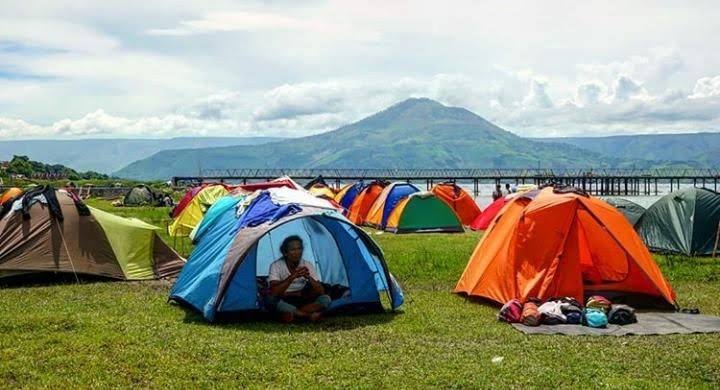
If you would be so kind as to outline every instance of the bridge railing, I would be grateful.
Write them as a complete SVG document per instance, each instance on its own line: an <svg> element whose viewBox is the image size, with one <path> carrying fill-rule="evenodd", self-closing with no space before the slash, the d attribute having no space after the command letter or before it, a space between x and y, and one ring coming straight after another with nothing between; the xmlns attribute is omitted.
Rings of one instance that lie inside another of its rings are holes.
<svg viewBox="0 0 720 390"><path fill-rule="evenodd" d="M426 179L487 179L544 178L553 177L564 178L599 177L640 177L663 178L715 178L720 177L720 169L661 168L657 169L609 168L565 169L519 168L429 169L396 168L380 169L359 169L345 168L337 169L323 168L319 169L303 168L234 168L230 169L204 169L198 177L209 178L233 178L258 179L285 176L296 178L314 178L320 176L328 178L351 179L368 179L381 178L404 179L409 178L421 180Z"/></svg>

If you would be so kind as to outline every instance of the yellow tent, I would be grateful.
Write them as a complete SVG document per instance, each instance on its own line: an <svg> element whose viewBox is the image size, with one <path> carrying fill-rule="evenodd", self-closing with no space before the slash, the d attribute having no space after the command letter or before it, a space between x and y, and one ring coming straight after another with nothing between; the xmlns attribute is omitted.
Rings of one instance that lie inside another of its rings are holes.
<svg viewBox="0 0 720 390"><path fill-rule="evenodd" d="M206 211L220 198L230 193L223 185L215 185L204 188L196 194L190 202L172 222L168 229L170 236L189 236L190 232L194 229L196 225L200 223Z"/></svg>
<svg viewBox="0 0 720 390"><path fill-rule="evenodd" d="M309 192L313 195L317 197L323 197L327 199L334 199L336 194L335 193L330 187L323 185L315 185L309 189Z"/></svg>
<svg viewBox="0 0 720 390"><path fill-rule="evenodd" d="M348 191L348 190L352 188L354 184L346 184L338 191L334 198L336 202L340 203L341 201Z"/></svg>

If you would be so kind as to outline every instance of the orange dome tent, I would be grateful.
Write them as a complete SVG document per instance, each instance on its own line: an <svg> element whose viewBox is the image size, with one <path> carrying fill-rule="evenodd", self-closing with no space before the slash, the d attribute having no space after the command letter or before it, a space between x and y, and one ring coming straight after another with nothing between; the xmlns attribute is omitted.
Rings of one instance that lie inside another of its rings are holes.
<svg viewBox="0 0 720 390"><path fill-rule="evenodd" d="M0 205L3 205L4 203L14 199L21 195L22 195L23 191L21 189L13 187L4 192L0 198Z"/></svg>
<svg viewBox="0 0 720 390"><path fill-rule="evenodd" d="M463 225L469 225L481 214L481 210L473 198L464 190L455 184L453 183L442 183L433 187L431 191L434 194L440 199L450 206L457 215Z"/></svg>
<svg viewBox="0 0 720 390"><path fill-rule="evenodd" d="M384 181L373 181L358 194L348 209L348 219L353 223L357 225L361 225L364 223L370 209L383 190L389 183Z"/></svg>
<svg viewBox="0 0 720 390"><path fill-rule="evenodd" d="M645 246L625 217L612 206L596 198L574 193L557 193L551 188L545 188L530 202L527 193L510 200L490 226L471 256L467 266L456 286L455 292L486 299L502 304L516 297L523 301L533 297L544 299L555 297L570 296L582 302L587 295L601 294L615 301L623 301L639 306L660 306L669 307L675 304L675 293L664 277Z"/></svg>

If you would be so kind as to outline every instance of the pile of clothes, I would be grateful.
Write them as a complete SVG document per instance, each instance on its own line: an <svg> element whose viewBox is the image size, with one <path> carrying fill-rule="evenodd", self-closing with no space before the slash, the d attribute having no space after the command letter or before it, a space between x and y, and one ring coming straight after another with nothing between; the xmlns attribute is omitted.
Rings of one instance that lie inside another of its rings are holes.
<svg viewBox="0 0 720 390"><path fill-rule="evenodd" d="M521 323L528 326L568 324L582 325L597 328L604 328L608 324L625 325L637 322L634 308L623 304L612 304L607 298L600 296L591 296L584 306L575 299L571 297L552 298L545 301L533 298L529 299L524 303L517 299L512 299L503 306L498 315L498 320L510 323Z"/></svg>

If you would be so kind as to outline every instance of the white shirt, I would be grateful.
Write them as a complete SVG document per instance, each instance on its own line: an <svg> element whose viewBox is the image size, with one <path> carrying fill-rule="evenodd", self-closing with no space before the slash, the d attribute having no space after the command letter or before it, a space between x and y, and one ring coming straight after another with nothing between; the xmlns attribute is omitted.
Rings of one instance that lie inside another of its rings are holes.
<svg viewBox="0 0 720 390"><path fill-rule="evenodd" d="M275 281L282 281L288 278L291 274L288 268L285 260L282 258L275 261L270 265L268 277L268 282ZM288 293L298 292L304 289L305 286L308 281L306 277L301 277L292 281L286 291ZM308 270L311 277L316 280L319 280L313 264L302 259L299 263L298 267L305 266Z"/></svg>

